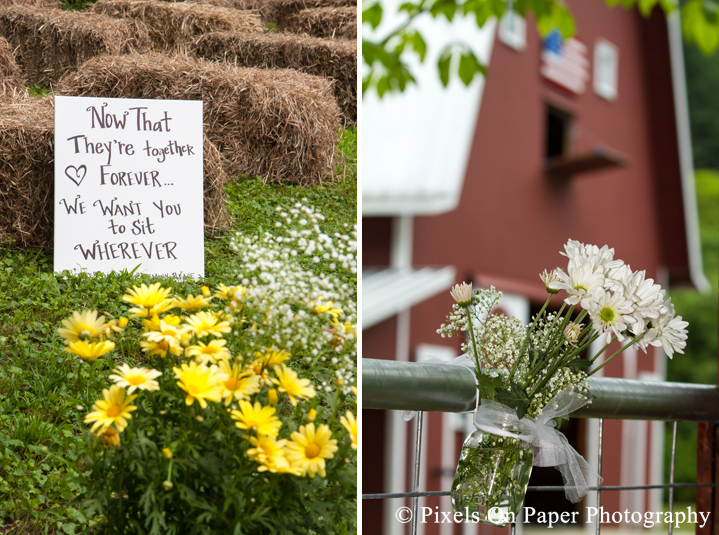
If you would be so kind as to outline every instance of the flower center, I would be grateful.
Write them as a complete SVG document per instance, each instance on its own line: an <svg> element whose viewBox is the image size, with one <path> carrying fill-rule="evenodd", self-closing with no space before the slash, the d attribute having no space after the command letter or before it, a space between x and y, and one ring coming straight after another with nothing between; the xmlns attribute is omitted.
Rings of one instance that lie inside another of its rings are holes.
<svg viewBox="0 0 719 535"><path fill-rule="evenodd" d="M615 318L615 314L614 310L608 307L604 307L601 311L600 313L600 317L604 322L609 323Z"/></svg>
<svg viewBox="0 0 719 535"><path fill-rule="evenodd" d="M318 444L314 443L309 443L305 450L305 454L308 459L310 459L314 458L318 456L320 452L320 447Z"/></svg>
<svg viewBox="0 0 719 535"><path fill-rule="evenodd" d="M224 384L227 389L231 391L237 390L239 381L238 381L236 377L232 376L231 376Z"/></svg>
<svg viewBox="0 0 719 535"><path fill-rule="evenodd" d="M87 329L84 329L79 333L78 338L81 340L86 341L90 340L91 336L91 332Z"/></svg>
<svg viewBox="0 0 719 535"><path fill-rule="evenodd" d="M159 342L158 344L158 348L164 351L167 351L169 347L169 346L168 342L164 341Z"/></svg>
<svg viewBox="0 0 719 535"><path fill-rule="evenodd" d="M215 354L219 352L219 348L218 348L214 346L206 346L202 348L202 353L205 354Z"/></svg>
<svg viewBox="0 0 719 535"><path fill-rule="evenodd" d="M121 412L121 407L116 405L109 408L108 407L107 413L108 417L114 418L118 416Z"/></svg>
<svg viewBox="0 0 719 535"><path fill-rule="evenodd" d="M132 385L135 386L141 385L147 382L147 378L143 376L129 376L131 377L126 377L127 382Z"/></svg>

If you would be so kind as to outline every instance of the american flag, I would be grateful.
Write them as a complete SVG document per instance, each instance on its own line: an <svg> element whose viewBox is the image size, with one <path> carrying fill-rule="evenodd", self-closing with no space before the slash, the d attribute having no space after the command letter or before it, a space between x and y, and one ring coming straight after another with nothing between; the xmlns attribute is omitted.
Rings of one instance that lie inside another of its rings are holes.
<svg viewBox="0 0 719 535"><path fill-rule="evenodd" d="M571 38L565 41L558 30L553 30L545 37L541 58L540 73L544 78L577 95L584 93L589 79L589 69L588 50L585 44L577 39Z"/></svg>

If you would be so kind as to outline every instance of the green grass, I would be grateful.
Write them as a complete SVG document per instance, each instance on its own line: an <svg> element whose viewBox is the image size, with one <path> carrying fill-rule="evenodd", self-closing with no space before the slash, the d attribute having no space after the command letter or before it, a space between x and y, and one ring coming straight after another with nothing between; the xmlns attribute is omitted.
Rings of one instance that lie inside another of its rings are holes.
<svg viewBox="0 0 719 535"><path fill-rule="evenodd" d="M88 521L72 502L83 490L67 478L85 471L78 454L88 432L82 421L88 409L107 385L106 375L121 359L117 356L101 360L94 366L74 366L55 332L60 322L74 310L95 309L117 316L124 312L120 299L129 285L158 281L180 293L197 293L200 285L236 284L237 255L230 246L230 233L205 239L206 276L202 281L178 281L143 275L132 277L127 272L93 276L82 273L75 276L53 274L51 252L0 247L0 534L77 534ZM349 234L357 221L356 128L342 131L340 147L347 161L338 170L338 181L310 189L289 185L264 185L260 179L242 179L227 187L227 199L234 222L233 231L254 235L262 231L272 231L271 220L275 215L277 205L300 201L314 207L327 217L322 230L328 233ZM356 290L356 274L339 267L334 273ZM306 262L306 267L320 273L328 268L323 260L319 263Z"/></svg>

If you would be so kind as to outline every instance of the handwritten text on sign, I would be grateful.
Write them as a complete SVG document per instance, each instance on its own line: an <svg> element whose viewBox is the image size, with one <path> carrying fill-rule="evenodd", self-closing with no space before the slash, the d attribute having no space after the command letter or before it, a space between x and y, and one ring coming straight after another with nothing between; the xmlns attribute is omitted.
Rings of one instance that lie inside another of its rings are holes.
<svg viewBox="0 0 719 535"><path fill-rule="evenodd" d="M85 269L91 272L130 271L140 264L139 271L150 274L204 276L203 207L203 167L202 102L57 96L55 100L55 222L54 271Z"/></svg>

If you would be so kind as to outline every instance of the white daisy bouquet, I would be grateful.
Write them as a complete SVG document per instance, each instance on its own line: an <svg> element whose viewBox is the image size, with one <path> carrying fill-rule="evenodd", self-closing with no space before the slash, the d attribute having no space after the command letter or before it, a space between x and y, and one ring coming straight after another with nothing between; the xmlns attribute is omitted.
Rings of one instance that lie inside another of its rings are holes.
<svg viewBox="0 0 719 535"><path fill-rule="evenodd" d="M533 465L558 467L565 481L565 496L575 503L602 480L555 428L556 422L591 401L586 379L633 345L645 351L649 345L662 347L669 357L685 348L687 322L675 316L674 309L664 290L641 272L634 272L623 261L614 259L614 250L569 240L563 254L569 259L566 271L559 268L540 275L549 294L545 304L527 327L515 318L490 313L502 294L493 288L473 291L470 284L459 284L450 291L456 302L447 322L437 332L443 336L463 335L463 356L456 363L474 369L479 395L474 417L475 431L465 439L452 489L452 502L456 513L478 521L499 526L513 523L521 507ZM567 294L558 312L548 311L552 296L559 292ZM622 346L604 360L599 360L615 341Z"/></svg>
<svg viewBox="0 0 719 535"><path fill-rule="evenodd" d="M569 259L566 271L560 268L540 275L549 295L544 305L528 327L516 319L489 313L502 294L494 289L472 291L471 284L463 283L454 287L451 293L456 302L452 313L437 332L444 337L459 333L465 337L462 347L475 369L478 388L482 399L496 400L515 409L520 418L526 414L535 418L541 413L546 403L563 390L573 386L586 387L586 379L630 347L635 346L645 352L648 346L662 347L670 358L675 352L682 353L686 344L688 323L677 315L665 291L642 271L634 271L620 259L614 259L614 250L569 240L562 254ZM547 311L552 295L565 292L566 297L558 313ZM603 360L598 361L615 340L623 344L618 350ZM601 348L588 355L596 341L604 342Z"/></svg>

